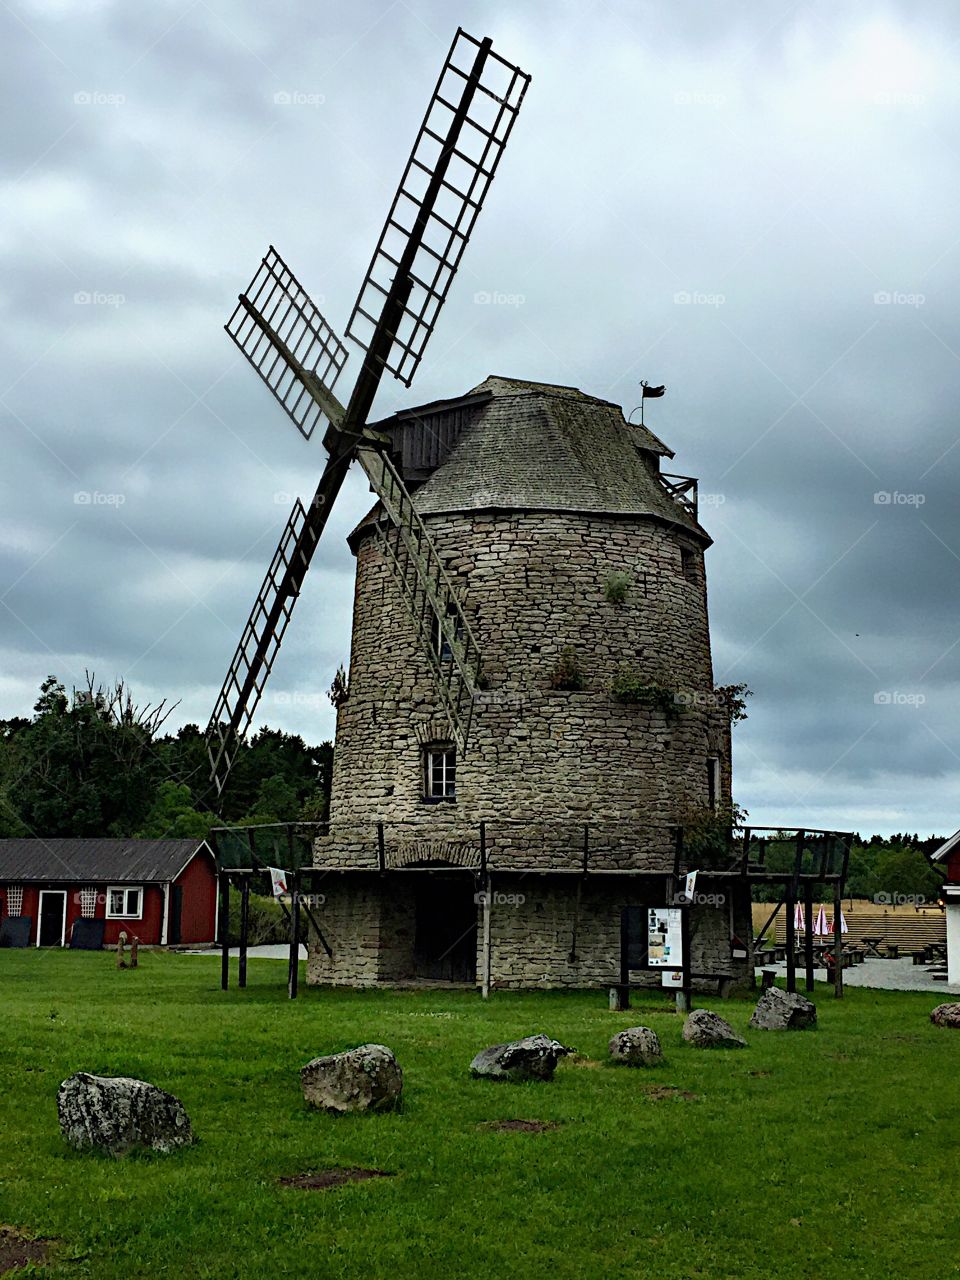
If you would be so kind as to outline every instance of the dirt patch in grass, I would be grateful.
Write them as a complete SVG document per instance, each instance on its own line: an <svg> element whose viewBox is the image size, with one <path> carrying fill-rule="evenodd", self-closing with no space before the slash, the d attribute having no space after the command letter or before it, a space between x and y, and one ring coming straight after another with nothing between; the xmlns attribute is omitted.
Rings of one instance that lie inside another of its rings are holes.
<svg viewBox="0 0 960 1280"><path fill-rule="evenodd" d="M768 1070L752 1070L747 1073L751 1077L757 1078L762 1077L769 1077L772 1073Z"/></svg>
<svg viewBox="0 0 960 1280"><path fill-rule="evenodd" d="M349 1182L380 1178L392 1177L394 1175L386 1171L356 1167L334 1167L325 1169L310 1171L290 1177L278 1179L281 1187L310 1190L324 1190L334 1188Z"/></svg>
<svg viewBox="0 0 960 1280"><path fill-rule="evenodd" d="M546 1122L533 1120L515 1119L505 1119L507 1120L485 1122L480 1127L500 1132L517 1132L540 1133L557 1129L559 1125L555 1122Z"/></svg>
<svg viewBox="0 0 960 1280"><path fill-rule="evenodd" d="M41 1265L47 1261L54 1246L54 1241L24 1238L21 1234L11 1227L0 1227L0 1276L7 1275L32 1263Z"/></svg>
<svg viewBox="0 0 960 1280"><path fill-rule="evenodd" d="M641 1090L643 1094L655 1101L671 1099L692 1100L697 1100L699 1096L694 1093L677 1088L679 1087L664 1085L648 1085Z"/></svg>
<svg viewBox="0 0 960 1280"><path fill-rule="evenodd" d="M590 1069L597 1069L603 1065L599 1060L593 1059L585 1055L575 1054L568 1058L568 1063L574 1067Z"/></svg>

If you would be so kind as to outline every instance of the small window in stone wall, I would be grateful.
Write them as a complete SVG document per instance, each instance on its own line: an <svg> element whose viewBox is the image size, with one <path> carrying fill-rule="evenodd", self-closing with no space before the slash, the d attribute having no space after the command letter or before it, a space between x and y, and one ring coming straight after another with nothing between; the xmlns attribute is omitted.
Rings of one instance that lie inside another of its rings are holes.
<svg viewBox="0 0 960 1280"><path fill-rule="evenodd" d="M709 758L707 762L707 782L708 804L710 809L716 811L719 805L720 791L720 762L718 758Z"/></svg>
<svg viewBox="0 0 960 1280"><path fill-rule="evenodd" d="M689 582L695 583L698 581L697 562L697 556L695 551L688 547L680 546L681 570L684 578Z"/></svg>
<svg viewBox="0 0 960 1280"><path fill-rule="evenodd" d="M434 648L441 662L446 662L451 660L453 656L450 644L444 634L439 617L434 617ZM455 633L457 640L462 640L462 627L458 618L455 624ZM450 604L447 609L447 617L456 618L456 607Z"/></svg>
<svg viewBox="0 0 960 1280"><path fill-rule="evenodd" d="M425 799L432 802L455 799L456 791L456 751L453 746L446 744L431 744L425 750L424 756L425 770Z"/></svg>

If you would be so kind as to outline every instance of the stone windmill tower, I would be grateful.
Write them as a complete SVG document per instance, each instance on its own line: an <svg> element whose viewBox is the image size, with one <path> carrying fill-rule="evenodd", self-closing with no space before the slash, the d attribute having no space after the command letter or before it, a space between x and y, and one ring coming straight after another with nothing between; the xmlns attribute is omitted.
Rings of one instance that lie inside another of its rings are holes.
<svg viewBox="0 0 960 1280"><path fill-rule="evenodd" d="M312 981L371 982L431 978L506 985L607 983L617 974L622 908L666 903L678 826L689 807L718 807L729 797L729 724L714 704L702 556L710 540L696 519L695 482L660 473L669 451L647 430L627 425L618 407L568 388L491 378L465 395L369 422L375 396L386 371L410 387L468 242L523 100L530 77L482 41L457 30L346 328L363 361L345 405L333 394L349 351L271 246L225 328L306 439L321 425L328 457L312 500L295 503L224 680L207 732L213 786L221 793L271 669L330 512L353 460L360 462L378 501L353 536L357 578L350 676L335 686L339 707L331 823L314 850L325 897L308 975ZM693 952L695 969L730 970L736 906L703 914Z"/></svg>
<svg viewBox="0 0 960 1280"><path fill-rule="evenodd" d="M618 406L569 388L492 376L464 396L406 410L376 426L392 440L392 455L457 591L484 659L466 753L459 749L406 598L379 536L385 518L379 504L351 535L357 570L349 682L340 686L330 833L317 843L316 862L328 868L322 921L333 955L318 947L311 954L311 981L376 982L431 978L503 985L597 985L616 981L623 906L665 904L678 827L692 809L721 808L730 798L730 719L714 698L703 559L709 537L696 518L696 482L660 471L672 454L648 429L627 423ZM694 971L732 973L731 936L749 932L744 902L695 910ZM432 638L437 662L449 662L448 644L438 628Z"/></svg>

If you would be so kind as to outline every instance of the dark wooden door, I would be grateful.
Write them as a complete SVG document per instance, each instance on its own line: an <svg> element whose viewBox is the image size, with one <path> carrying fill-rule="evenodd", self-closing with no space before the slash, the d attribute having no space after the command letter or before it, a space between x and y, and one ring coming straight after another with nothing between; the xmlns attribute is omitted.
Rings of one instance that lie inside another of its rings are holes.
<svg viewBox="0 0 960 1280"><path fill-rule="evenodd" d="M416 894L414 972L417 977L454 982L476 982L477 921L478 913L473 877L438 877L423 875L417 877Z"/></svg>
<svg viewBox="0 0 960 1280"><path fill-rule="evenodd" d="M39 946L59 946L63 944L66 907L66 893L57 891L42 891L40 899L39 922Z"/></svg>
<svg viewBox="0 0 960 1280"><path fill-rule="evenodd" d="M179 944L181 940L181 926L183 899L183 885L172 884L170 888L169 904L170 916L168 931L168 944Z"/></svg>

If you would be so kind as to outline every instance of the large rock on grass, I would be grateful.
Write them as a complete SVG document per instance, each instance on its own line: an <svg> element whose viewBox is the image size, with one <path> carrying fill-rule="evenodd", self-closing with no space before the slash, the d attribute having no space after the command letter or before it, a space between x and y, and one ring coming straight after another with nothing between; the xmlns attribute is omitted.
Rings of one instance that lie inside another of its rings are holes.
<svg viewBox="0 0 960 1280"><path fill-rule="evenodd" d="M513 1042L492 1046L479 1052L471 1062L470 1071L474 1076L516 1082L535 1080L548 1081L552 1079L559 1059L576 1051L542 1034L536 1034Z"/></svg>
<svg viewBox="0 0 960 1280"><path fill-rule="evenodd" d="M750 1021L750 1027L768 1030L798 1030L817 1027L817 1013L815 1004L801 994L787 992L777 987L771 987L762 992Z"/></svg>
<svg viewBox="0 0 960 1280"><path fill-rule="evenodd" d="M653 1029L641 1026L621 1030L610 1039L608 1048L610 1056L615 1062L634 1067L641 1067L659 1065L662 1061L662 1050L659 1038Z"/></svg>
<svg viewBox="0 0 960 1280"><path fill-rule="evenodd" d="M936 1026L960 1029L960 1003L942 1003L934 1009L930 1015L931 1022Z"/></svg>
<svg viewBox="0 0 960 1280"><path fill-rule="evenodd" d="M682 1033L685 1041L698 1048L746 1048L746 1043L725 1020L715 1013L704 1009L699 1009L690 1013L685 1022Z"/></svg>
<svg viewBox="0 0 960 1280"><path fill-rule="evenodd" d="M315 1058L301 1069L300 1076L304 1098L309 1105L332 1113L344 1113L394 1110L400 1106L402 1091L402 1071L392 1051L381 1044L365 1044L349 1051Z"/></svg>
<svg viewBox="0 0 960 1280"><path fill-rule="evenodd" d="M79 1150L97 1150L119 1156L137 1147L167 1153L195 1141L189 1119L181 1102L174 1096L145 1081L124 1077L103 1077L81 1072L63 1081L56 1096L61 1133L70 1145Z"/></svg>

